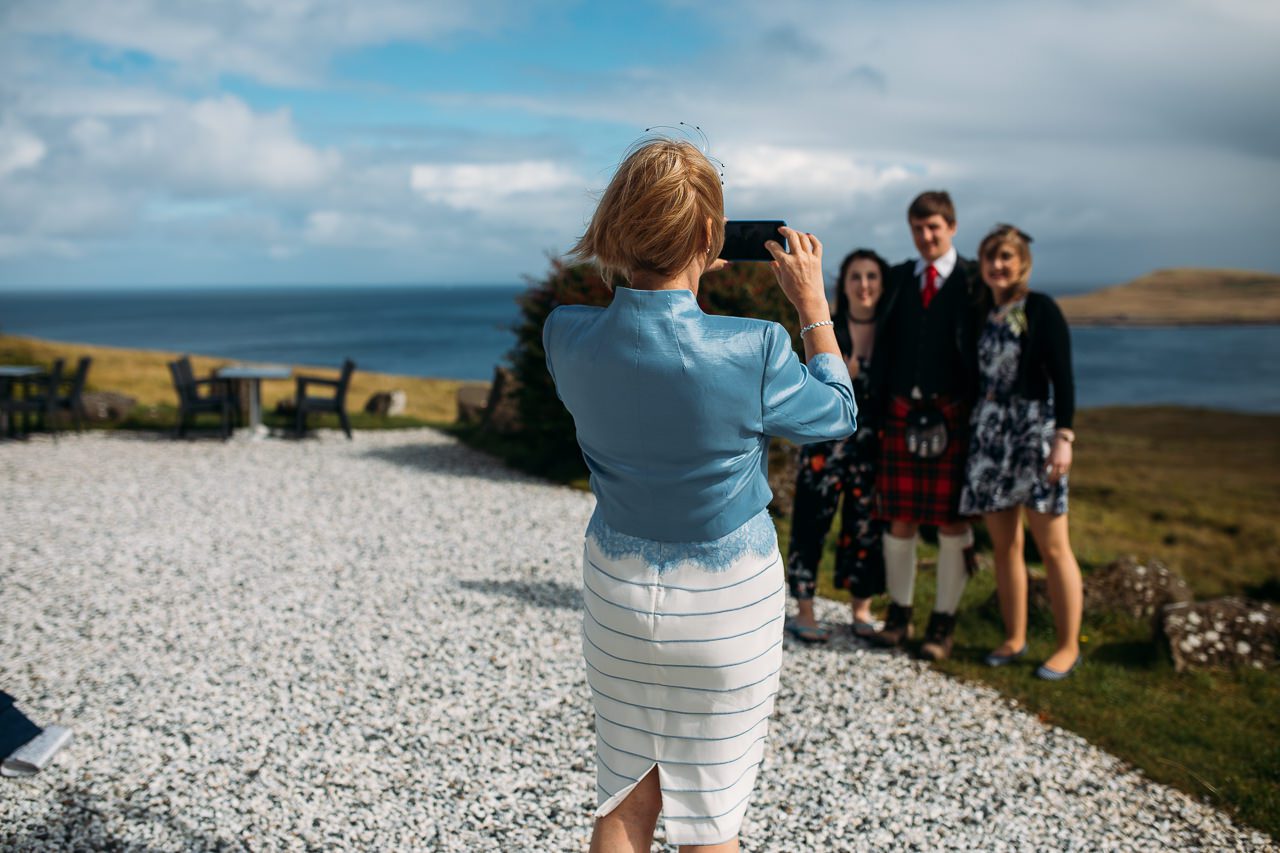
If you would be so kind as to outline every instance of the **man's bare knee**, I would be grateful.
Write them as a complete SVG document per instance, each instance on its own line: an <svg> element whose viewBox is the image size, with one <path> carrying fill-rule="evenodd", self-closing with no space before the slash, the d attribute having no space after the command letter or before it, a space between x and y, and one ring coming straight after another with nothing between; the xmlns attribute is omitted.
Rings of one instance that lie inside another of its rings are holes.
<svg viewBox="0 0 1280 853"><path fill-rule="evenodd" d="M915 536L918 529L918 525L908 522L900 521L892 521L890 524L890 534L895 537L900 538L911 538Z"/></svg>

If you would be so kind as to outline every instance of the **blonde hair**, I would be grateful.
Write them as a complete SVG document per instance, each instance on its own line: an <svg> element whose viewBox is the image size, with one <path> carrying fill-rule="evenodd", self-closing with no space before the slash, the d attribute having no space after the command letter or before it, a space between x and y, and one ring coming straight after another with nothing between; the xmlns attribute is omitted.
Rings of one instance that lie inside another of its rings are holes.
<svg viewBox="0 0 1280 853"><path fill-rule="evenodd" d="M596 260L605 283L611 286L615 274L629 281L634 273L642 271L671 276L684 269L694 258L704 253L714 257L720 253L724 243L723 196L719 175L705 155L690 142L661 138L638 143L624 159L603 194L586 231L569 254L580 261ZM706 244L706 221L710 220L710 245Z"/></svg>
<svg viewBox="0 0 1280 853"><path fill-rule="evenodd" d="M1010 224L1001 223L996 225L982 240L978 249L979 261L985 260L989 254L1006 245L1011 246L1020 259L1021 265L1018 278L1014 282L1014 286L1020 290L1027 290L1032 269L1032 257L1030 247L1032 238L1020 229Z"/></svg>

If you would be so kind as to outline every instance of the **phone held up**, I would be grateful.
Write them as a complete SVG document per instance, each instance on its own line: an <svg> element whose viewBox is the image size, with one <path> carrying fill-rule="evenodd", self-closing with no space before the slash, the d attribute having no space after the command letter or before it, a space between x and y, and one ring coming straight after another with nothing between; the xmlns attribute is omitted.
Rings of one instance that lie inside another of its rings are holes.
<svg viewBox="0 0 1280 853"><path fill-rule="evenodd" d="M787 224L781 220L728 220L725 224L725 242L719 258L730 261L772 261L772 257L764 245L766 241L773 240L782 245L784 251L788 249L787 242L777 229Z"/></svg>

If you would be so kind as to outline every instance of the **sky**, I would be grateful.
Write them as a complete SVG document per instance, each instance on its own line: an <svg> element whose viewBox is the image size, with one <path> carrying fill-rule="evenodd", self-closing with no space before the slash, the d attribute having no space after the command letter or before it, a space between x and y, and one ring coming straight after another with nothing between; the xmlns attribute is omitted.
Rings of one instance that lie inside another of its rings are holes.
<svg viewBox="0 0 1280 853"><path fill-rule="evenodd" d="M969 256L994 222L1011 221L1035 236L1035 275L1041 282L1106 284L1170 266L1221 266L1280 272L1280 4L1270 0L1040 0L1028 2L634 2L370 0L222 0L216 3L167 0L0 0L0 289L237 284L508 283L540 274L578 238L623 152L652 126L697 125L708 153L722 163L729 218L780 218L822 237L832 269L846 250L867 245L898 261L913 254L904 209L921 190L946 188L958 205L958 249Z"/></svg>

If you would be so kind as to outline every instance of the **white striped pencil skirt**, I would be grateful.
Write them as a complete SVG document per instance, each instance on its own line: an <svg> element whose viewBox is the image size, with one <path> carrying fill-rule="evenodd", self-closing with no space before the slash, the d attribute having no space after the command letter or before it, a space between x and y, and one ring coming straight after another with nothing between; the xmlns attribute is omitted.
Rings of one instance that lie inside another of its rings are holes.
<svg viewBox="0 0 1280 853"><path fill-rule="evenodd" d="M741 548L711 569L703 561L685 560L655 564L652 553L618 553L617 538L662 545L617 535L605 546L599 524L589 528L584 550L583 652L594 704L597 739L597 817L610 813L655 766L661 785L667 843L713 844L737 837L762 760L781 667L785 593L784 570L768 516L763 515L743 526L755 525L757 547Z"/></svg>

